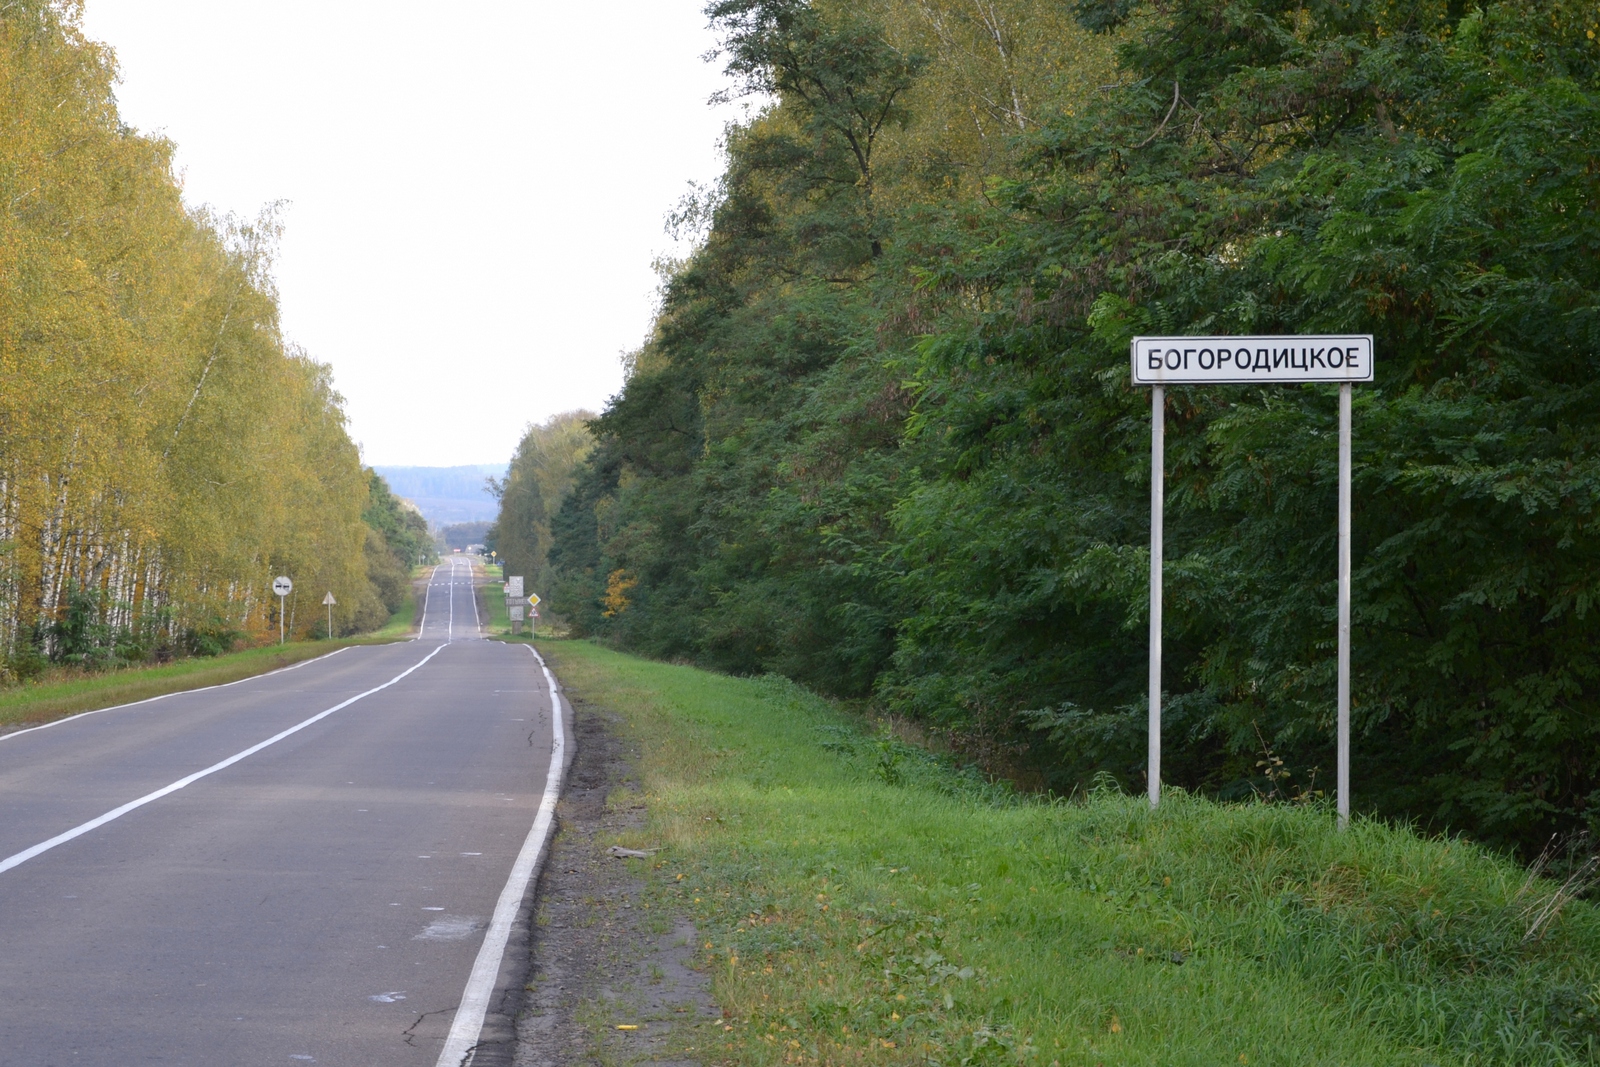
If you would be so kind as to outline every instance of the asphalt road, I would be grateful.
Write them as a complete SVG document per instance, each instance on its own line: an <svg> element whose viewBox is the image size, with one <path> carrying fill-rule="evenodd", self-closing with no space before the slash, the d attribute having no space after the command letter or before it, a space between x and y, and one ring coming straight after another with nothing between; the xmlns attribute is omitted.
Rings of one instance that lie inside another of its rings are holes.
<svg viewBox="0 0 1600 1067"><path fill-rule="evenodd" d="M272 675L82 716L0 739L0 1065L390 1065L456 1063L480 1039L472 1010L489 1014L475 1066L503 1058L494 1042L507 1036L505 991L521 985L513 948L525 930L527 887L560 780L549 678L528 647L481 640L467 561L454 556L437 569L430 585L425 625L417 641L346 649Z"/></svg>

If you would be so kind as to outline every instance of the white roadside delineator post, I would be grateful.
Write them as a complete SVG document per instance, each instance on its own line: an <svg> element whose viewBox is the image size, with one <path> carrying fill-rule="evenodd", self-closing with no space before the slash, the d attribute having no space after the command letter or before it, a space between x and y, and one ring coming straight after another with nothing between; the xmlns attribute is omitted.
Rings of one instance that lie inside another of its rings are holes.
<svg viewBox="0 0 1600 1067"><path fill-rule="evenodd" d="M1148 792L1152 809L1160 800L1162 611L1164 544L1164 387L1171 384L1281 384L1336 383L1340 384L1338 501L1337 740L1336 804L1340 829L1348 824L1350 809L1349 669L1350 665L1351 408L1353 383L1374 380L1374 347L1372 335L1290 335L1282 336L1135 337L1130 346L1133 385L1152 385L1152 479L1148 774Z"/></svg>

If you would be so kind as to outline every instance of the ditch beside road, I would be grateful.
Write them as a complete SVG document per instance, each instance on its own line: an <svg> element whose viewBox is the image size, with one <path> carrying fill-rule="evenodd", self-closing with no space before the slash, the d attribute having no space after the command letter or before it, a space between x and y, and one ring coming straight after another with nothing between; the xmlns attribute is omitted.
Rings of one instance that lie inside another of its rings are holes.
<svg viewBox="0 0 1600 1067"><path fill-rule="evenodd" d="M523 1064L691 1061L759 1067L827 1065L1029 1067L1284 1065L1565 1067L1600 1060L1600 908L1476 845L1357 818L1343 834L1327 806L1256 802L1222 804L1172 790L1155 813L1144 798L1106 787L1068 801L1020 795L898 740L781 678L737 678L627 656L584 641L538 643L588 725L582 743L597 748L595 715L625 746L606 775L590 764L571 795L575 828L547 870L534 955L533 1009L521 1022ZM644 859L609 859L610 845L656 851Z"/></svg>
<svg viewBox="0 0 1600 1067"><path fill-rule="evenodd" d="M646 808L637 773L638 745L623 738L623 717L568 693L576 721L577 749L559 808L559 830L537 885L529 983L519 1021L515 1067L566 1067L573 1064L689 1063L721 1032L721 1013L710 998L710 975L694 966L701 937L691 918L652 891L645 873L653 861L620 857L609 851L618 840L633 839L644 829Z"/></svg>

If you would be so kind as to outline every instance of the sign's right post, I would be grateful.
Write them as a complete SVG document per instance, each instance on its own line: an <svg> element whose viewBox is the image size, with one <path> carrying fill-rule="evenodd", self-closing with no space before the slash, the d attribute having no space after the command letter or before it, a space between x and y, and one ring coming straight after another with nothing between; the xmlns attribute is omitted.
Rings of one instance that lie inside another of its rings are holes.
<svg viewBox="0 0 1600 1067"><path fill-rule="evenodd" d="M1352 384L1346 381L1340 385L1338 480L1337 739L1336 799L1338 824L1341 831L1348 825L1350 810L1350 661L1351 559L1351 464Z"/></svg>

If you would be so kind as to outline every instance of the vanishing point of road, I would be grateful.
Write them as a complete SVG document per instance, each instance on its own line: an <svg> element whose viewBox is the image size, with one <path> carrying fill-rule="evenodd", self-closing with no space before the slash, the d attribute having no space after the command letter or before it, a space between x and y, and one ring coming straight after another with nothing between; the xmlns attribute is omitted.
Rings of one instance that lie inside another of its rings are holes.
<svg viewBox="0 0 1600 1067"><path fill-rule="evenodd" d="M0 1064L11 1067L320 1065L346 1067L509 1063L511 1018L527 965L525 942L531 884L548 831L571 732L551 677L529 647L481 639L470 560L456 555L438 566L429 582L424 622L416 641L352 647L265 676L78 716L0 738Z"/></svg>

